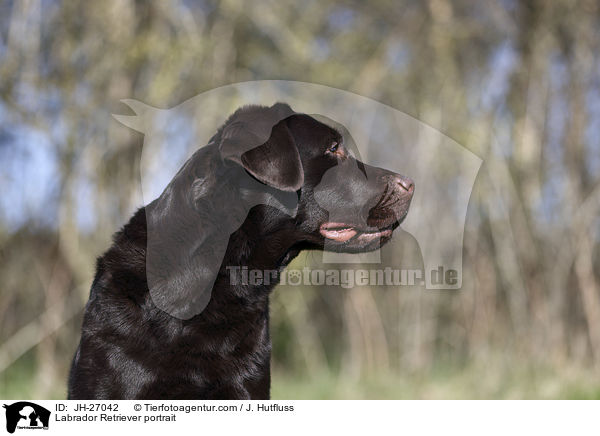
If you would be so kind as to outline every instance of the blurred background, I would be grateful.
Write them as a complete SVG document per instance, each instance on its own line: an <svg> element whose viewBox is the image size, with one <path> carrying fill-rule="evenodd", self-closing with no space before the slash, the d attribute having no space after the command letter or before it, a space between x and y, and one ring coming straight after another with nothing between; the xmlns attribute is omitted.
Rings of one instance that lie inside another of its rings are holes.
<svg viewBox="0 0 600 436"><path fill-rule="evenodd" d="M272 296L273 398L600 398L600 274L598 234L600 223L600 5L594 0L513 1L305 1L109 1L3 0L0 7L0 398L65 398L68 368L78 340L82 312L93 276L95 258L110 246L111 236L142 203L139 175L143 136L115 122L111 113L131 113L118 100L129 97L159 108L170 108L204 91L236 82L264 79L298 80L339 88L380 101L435 128L483 159L467 211L463 255L463 288L459 291L432 291L417 287L387 288L281 288ZM298 257L292 266L311 265L311 253ZM395 246L382 250L386 256L401 257ZM415 241L404 233L405 246L414 251Z"/></svg>

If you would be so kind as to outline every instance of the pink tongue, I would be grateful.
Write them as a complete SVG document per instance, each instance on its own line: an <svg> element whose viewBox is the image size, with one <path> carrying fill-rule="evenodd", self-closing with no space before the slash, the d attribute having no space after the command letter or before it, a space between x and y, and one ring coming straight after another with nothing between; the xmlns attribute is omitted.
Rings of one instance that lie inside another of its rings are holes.
<svg viewBox="0 0 600 436"><path fill-rule="evenodd" d="M345 242L355 236L357 232L351 228L331 229L321 228L320 233L326 238L341 242Z"/></svg>

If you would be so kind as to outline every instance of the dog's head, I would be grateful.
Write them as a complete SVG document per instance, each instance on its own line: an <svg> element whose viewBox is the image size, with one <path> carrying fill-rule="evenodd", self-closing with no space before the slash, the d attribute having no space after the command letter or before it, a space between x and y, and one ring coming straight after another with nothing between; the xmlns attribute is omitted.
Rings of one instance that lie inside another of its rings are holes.
<svg viewBox="0 0 600 436"><path fill-rule="evenodd" d="M281 260L289 251L310 248L353 253L374 250L391 239L392 232L406 216L414 191L414 184L409 178L383 169L369 166L357 159L358 152L348 132L331 120L318 120L313 116L296 113L286 104L278 103L270 107L248 106L236 111L218 131L207 146L195 153L174 178L159 198L146 207L148 232L147 273L148 285L155 304L172 315L186 319L201 312L208 303L214 283L224 258L231 234L252 219L256 233L246 236L274 246L269 249L274 258Z"/></svg>
<svg viewBox="0 0 600 436"><path fill-rule="evenodd" d="M316 117L293 112L289 106L279 103L270 108L252 107L243 109L225 125L220 140L220 149L224 158L238 164L254 177L268 186L279 190L298 192L298 209L294 219L298 238L314 247L343 252L358 252L376 249L391 238L393 230L400 224L407 214L414 191L414 183L408 177L385 170L367 165L357 159L358 151L348 131L342 126L321 116Z"/></svg>

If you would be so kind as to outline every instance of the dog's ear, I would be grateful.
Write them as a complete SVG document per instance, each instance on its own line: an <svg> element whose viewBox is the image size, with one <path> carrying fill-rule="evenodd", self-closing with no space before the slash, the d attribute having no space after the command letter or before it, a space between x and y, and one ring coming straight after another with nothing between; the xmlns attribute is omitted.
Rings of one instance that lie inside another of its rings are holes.
<svg viewBox="0 0 600 436"><path fill-rule="evenodd" d="M286 119L291 115L291 108L284 104L278 103L270 108L255 109L241 114L226 124L223 130L219 147L220 152L223 159L235 162L243 167L255 178L268 185L284 191L297 191L302 187L304 180L302 164L295 141L287 125Z"/></svg>
<svg viewBox="0 0 600 436"><path fill-rule="evenodd" d="M287 126L285 119L273 127L270 137L264 144L247 151L241 155L240 159L243 166L247 171L259 180L268 185L284 191L296 191L300 189L304 182L303 168L295 142Z"/></svg>

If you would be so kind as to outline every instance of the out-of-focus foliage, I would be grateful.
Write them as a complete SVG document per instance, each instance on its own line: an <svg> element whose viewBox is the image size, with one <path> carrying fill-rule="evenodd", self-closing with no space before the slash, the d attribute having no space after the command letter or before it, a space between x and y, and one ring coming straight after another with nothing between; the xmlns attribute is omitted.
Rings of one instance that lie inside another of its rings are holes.
<svg viewBox="0 0 600 436"><path fill-rule="evenodd" d="M465 232L463 286L462 291L425 291L421 289L313 289L275 291L272 300L275 397L462 397L599 397L600 389L600 293L598 251L600 192L600 7L596 1L386 1L179 1L164 2L23 0L0 3L0 397L65 397L67 369L78 338L82 310L93 275L94 260L110 243L110 236L142 203L138 176L142 137L115 122L109 114L127 112L118 100L131 97L157 107L170 107L204 91L230 83L259 79L283 79L320 83L370 97L409 114L443 132L485 160L470 201ZM296 268L311 260L308 254L295 261Z"/></svg>

